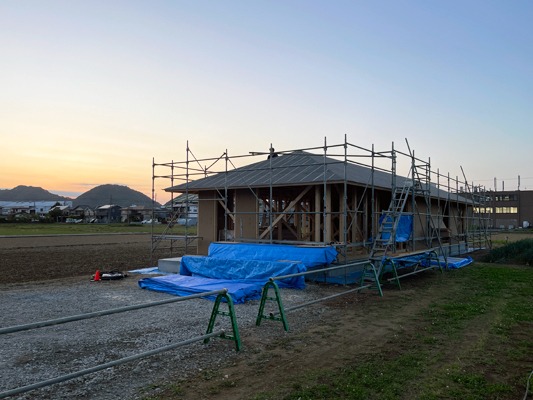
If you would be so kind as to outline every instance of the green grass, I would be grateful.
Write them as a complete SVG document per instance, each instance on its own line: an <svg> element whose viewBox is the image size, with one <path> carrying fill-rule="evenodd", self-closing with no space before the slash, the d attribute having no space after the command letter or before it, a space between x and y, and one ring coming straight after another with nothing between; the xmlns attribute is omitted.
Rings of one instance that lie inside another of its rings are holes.
<svg viewBox="0 0 533 400"><path fill-rule="evenodd" d="M428 283L428 287L416 287L417 292L431 291L430 305L421 305L417 314L404 321L411 329L391 330L389 346L377 347L373 354L347 357L333 368L309 366L299 374L289 374L281 381L273 383L270 389L248 394L253 400L377 399L393 399L404 398L424 400L449 399L484 400L523 398L527 376L531 373L533 354L533 339L529 333L533 327L533 268L484 264L476 263L469 267L447 272ZM276 356L269 350L291 351L307 334L302 333L272 342L264 352L256 348L249 351L258 356L250 363L254 374L263 374L270 379L268 361ZM216 370L203 370L198 378L210 383L203 398L226 393L229 399L238 385L238 381L220 379L223 372ZM326 333L336 334L337 324L323 324ZM177 398L185 393L166 391L164 399ZM416 294L409 297L400 296L408 305L415 301ZM368 311L375 311L381 307L375 303ZM404 303L398 301L394 307L401 307ZM317 335L309 334L310 340Z"/></svg>
<svg viewBox="0 0 533 400"><path fill-rule="evenodd" d="M56 223L50 224L28 223L26 224L4 224L0 225L0 236L35 235L77 234L91 234L114 233L151 233L151 225L131 224L114 223L112 224L70 224ZM176 225L173 229L173 234L183 235L185 231L185 227ZM154 233L162 233L167 226L162 224L154 226ZM197 227L188 227L188 235L196 235Z"/></svg>
<svg viewBox="0 0 533 400"><path fill-rule="evenodd" d="M399 340L404 350L399 354L375 354L354 364L321 373L319 378L303 383L295 381L291 386L292 392L283 398L287 400L334 399L395 399L399 398L438 399L463 399L478 400L516 397L518 391L509 382L523 384L523 375L510 376L504 365L512 365L530 359L533 354L533 345L528 341L513 342L507 338L518 324L533 323L533 269L480 265L452 272L451 283L461 288L452 298L446 297L439 298L426 309L421 310L419 322L422 332L410 338L403 337ZM481 318L489 321L488 331L475 346L474 356L470 354L461 355L452 363L447 362L444 355L463 339L467 327ZM488 366L494 368L493 375L483 375ZM494 371L499 371L501 375L494 379ZM498 343L499 353L494 349L494 343Z"/></svg>
<svg viewBox="0 0 533 400"><path fill-rule="evenodd" d="M533 239L523 239L518 241L509 243L500 247L492 249L488 255L483 260L484 262L497 263L512 263L533 265Z"/></svg>

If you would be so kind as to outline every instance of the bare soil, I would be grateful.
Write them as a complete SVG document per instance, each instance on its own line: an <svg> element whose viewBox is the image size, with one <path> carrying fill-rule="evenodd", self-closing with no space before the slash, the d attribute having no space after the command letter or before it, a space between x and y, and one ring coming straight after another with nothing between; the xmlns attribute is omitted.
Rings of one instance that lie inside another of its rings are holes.
<svg viewBox="0 0 533 400"><path fill-rule="evenodd" d="M529 232L507 233L503 232L503 233L492 234L491 237L493 241L502 241L515 242L524 239L529 239L533 238L533 232Z"/></svg>
<svg viewBox="0 0 533 400"><path fill-rule="evenodd" d="M124 271L149 267L150 263L150 235L135 235L84 235L29 237L8 237L0 238L0 284L33 282L79 276L85 276L89 277L94 274L96 270L105 271L116 269Z"/></svg>

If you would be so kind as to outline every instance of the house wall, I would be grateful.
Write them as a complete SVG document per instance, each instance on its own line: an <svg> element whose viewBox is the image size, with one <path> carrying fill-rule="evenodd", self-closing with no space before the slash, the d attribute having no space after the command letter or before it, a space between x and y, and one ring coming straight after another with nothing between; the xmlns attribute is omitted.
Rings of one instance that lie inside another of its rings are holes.
<svg viewBox="0 0 533 400"><path fill-rule="evenodd" d="M344 243L344 221L342 212L344 208L344 188L342 184L328 184L326 188L326 200L324 204L323 184L319 184L310 190L294 208L296 212L302 207L318 214L308 218L304 215L288 215L274 227L277 231L274 235L275 240L294 240ZM346 238L348 243L361 243L370 239L372 227L375 235L379 232L378 218L388 209L391 199L391 192L384 189L374 189L374 218L372 222L372 213L371 192L363 187L348 185L347 199L348 213L346 223L350 228ZM228 233L236 238L257 239L262 231L262 239L269 238L259 226L259 202L256 195L265 200L265 193L258 189L255 194L248 188L228 191L228 214L234 216L235 220L227 218ZM198 242L198 254L208 254L209 244L222 239L221 232L224 228L224 210L218 201L208 200L218 198L219 194L214 191L201 191L199 205L198 236L202 238ZM464 217L465 204L451 201L446 205L446 200L441 198L439 211L438 199L432 199L431 212L436 228L440 223L442 244L447 244L449 236L465 233L466 221L460 220L456 223L457 216ZM416 196L416 213L413 219L415 238L421 238L415 245L415 250L425 249L428 224L425 199L421 196ZM275 209L279 211L293 201L299 193L288 189L285 195L278 189L274 195ZM323 234L323 209L330 213L326 218L327 228L325 238ZM368 252L362 247L349 252L363 257ZM403 211L408 213L412 212L412 200L408 198ZM315 230L314 234L302 235L303 232ZM355 211L359 206L359 212L355 218ZM274 213L273 219L277 217L279 213ZM438 244L435 240L433 246Z"/></svg>
<svg viewBox="0 0 533 400"><path fill-rule="evenodd" d="M205 200L208 199L214 199L218 197L217 193L214 191L203 191L199 193L199 198L198 211L199 215L197 235L199 236L198 242L197 253L200 255L208 255L208 248L211 243L217 240L217 231L218 227L217 220L217 202L213 200Z"/></svg>
<svg viewBox="0 0 533 400"><path fill-rule="evenodd" d="M259 209L259 204L257 199L250 189L239 189L235 191L235 225L234 234L235 238L249 238L254 239L258 237L258 231L259 221L258 214L238 214L241 213L258 213Z"/></svg>

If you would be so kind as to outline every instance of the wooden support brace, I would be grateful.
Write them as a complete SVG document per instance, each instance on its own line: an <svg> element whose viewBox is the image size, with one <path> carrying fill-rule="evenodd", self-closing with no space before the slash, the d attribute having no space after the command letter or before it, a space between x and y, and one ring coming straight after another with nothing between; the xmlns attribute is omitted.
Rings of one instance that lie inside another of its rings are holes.
<svg viewBox="0 0 533 400"><path fill-rule="evenodd" d="M302 199L302 197L314 186L308 185L297 197L297 198L290 203L274 220L270 226L266 228L266 230L260 235L259 239L261 239L265 237L270 229L277 224L292 207Z"/></svg>
<svg viewBox="0 0 533 400"><path fill-rule="evenodd" d="M234 215L226 208L225 204L222 200L218 200L218 201L222 206L233 221L235 222L235 215Z"/></svg>

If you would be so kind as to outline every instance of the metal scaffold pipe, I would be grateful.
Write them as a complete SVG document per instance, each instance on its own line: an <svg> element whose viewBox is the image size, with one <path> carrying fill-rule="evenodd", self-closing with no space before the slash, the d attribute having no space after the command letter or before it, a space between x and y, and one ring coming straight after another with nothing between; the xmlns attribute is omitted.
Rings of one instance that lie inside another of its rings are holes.
<svg viewBox="0 0 533 400"><path fill-rule="evenodd" d="M129 306L79 315L67 317L46 321L23 325L0 329L0 334L5 334L50 326L98 317L102 316L151 307L194 299L213 295L224 294L228 292L227 288L213 291L195 294L187 296L147 303Z"/></svg>

